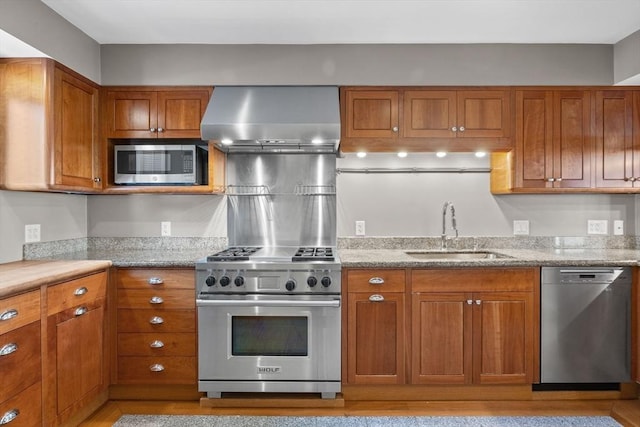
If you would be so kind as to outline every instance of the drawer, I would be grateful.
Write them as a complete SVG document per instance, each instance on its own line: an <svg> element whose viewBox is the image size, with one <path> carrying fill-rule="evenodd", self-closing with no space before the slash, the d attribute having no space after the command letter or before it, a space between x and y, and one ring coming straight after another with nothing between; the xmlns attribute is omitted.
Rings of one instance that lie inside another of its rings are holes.
<svg viewBox="0 0 640 427"><path fill-rule="evenodd" d="M0 300L0 319L5 319L0 321L0 334L19 328L32 322L40 319L40 290L37 290L7 298Z"/></svg>
<svg viewBox="0 0 640 427"><path fill-rule="evenodd" d="M117 315L117 327L119 333L128 332L196 332L196 321L195 310L159 310L139 309L135 310L131 309L119 309Z"/></svg>
<svg viewBox="0 0 640 427"><path fill-rule="evenodd" d="M175 289L186 289L195 290L195 271L192 269L118 269L116 281L118 288L143 289L164 289L168 288Z"/></svg>
<svg viewBox="0 0 640 427"><path fill-rule="evenodd" d="M180 309L195 309L195 293L190 290L152 289L118 289L118 308L129 308L167 310Z"/></svg>
<svg viewBox="0 0 640 427"><path fill-rule="evenodd" d="M476 292L509 291L533 291L535 285L539 283L539 269L535 268L474 268L470 269L412 269L411 286L412 292Z"/></svg>
<svg viewBox="0 0 640 427"><path fill-rule="evenodd" d="M196 384L197 380L197 368L196 357L118 357L118 384Z"/></svg>
<svg viewBox="0 0 640 427"><path fill-rule="evenodd" d="M47 314L51 315L82 304L87 304L99 298L104 298L106 295L107 272L100 273L80 278L56 285L47 288Z"/></svg>
<svg viewBox="0 0 640 427"><path fill-rule="evenodd" d="M403 292L405 289L405 269L351 269L347 271L348 292Z"/></svg>
<svg viewBox="0 0 640 427"><path fill-rule="evenodd" d="M117 356L196 356L196 332L190 333L118 333L117 350Z"/></svg>
<svg viewBox="0 0 640 427"><path fill-rule="evenodd" d="M18 414L7 426L14 427L42 427L42 410L41 387L41 383L37 382L20 393L6 401L0 403L0 418L7 416L11 413Z"/></svg>
<svg viewBox="0 0 640 427"><path fill-rule="evenodd" d="M0 336L0 371L2 378L2 385L0 388L0 402L4 401L33 384L41 380L40 322L37 321ZM8 353L2 356L2 352Z"/></svg>

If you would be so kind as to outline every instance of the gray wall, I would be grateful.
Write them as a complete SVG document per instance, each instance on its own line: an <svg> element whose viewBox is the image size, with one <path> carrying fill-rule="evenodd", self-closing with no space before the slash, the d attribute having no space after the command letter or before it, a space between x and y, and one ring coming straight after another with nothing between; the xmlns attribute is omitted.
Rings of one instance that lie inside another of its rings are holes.
<svg viewBox="0 0 640 427"><path fill-rule="evenodd" d="M618 83L629 79L634 85L640 85L640 30L639 30L617 43L614 47L614 81Z"/></svg>
<svg viewBox="0 0 640 427"><path fill-rule="evenodd" d="M325 84L350 85L609 85L613 83L613 46L609 45L504 45L315 45L307 46L283 45L102 45L102 82L106 85L158 85L175 84L232 85L256 84L260 85Z"/></svg>

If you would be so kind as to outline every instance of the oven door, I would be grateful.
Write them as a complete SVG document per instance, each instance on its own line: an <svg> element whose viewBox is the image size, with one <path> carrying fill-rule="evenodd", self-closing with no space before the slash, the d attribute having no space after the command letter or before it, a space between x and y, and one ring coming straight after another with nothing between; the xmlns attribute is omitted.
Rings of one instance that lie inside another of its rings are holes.
<svg viewBox="0 0 640 427"><path fill-rule="evenodd" d="M341 330L340 295L320 296L314 295L284 296L246 295L223 296L218 295L198 299L199 381L278 382L307 381L322 382L327 381L340 382Z"/></svg>

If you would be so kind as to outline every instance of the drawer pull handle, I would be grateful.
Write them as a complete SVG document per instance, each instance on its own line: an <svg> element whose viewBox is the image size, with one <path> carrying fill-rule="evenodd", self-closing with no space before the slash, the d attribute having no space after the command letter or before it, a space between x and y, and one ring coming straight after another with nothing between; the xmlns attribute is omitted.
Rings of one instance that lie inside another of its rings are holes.
<svg viewBox="0 0 640 427"><path fill-rule="evenodd" d="M7 321L18 316L18 311L15 309L11 309L4 311L0 316L0 321Z"/></svg>
<svg viewBox="0 0 640 427"><path fill-rule="evenodd" d="M149 367L150 371L155 372L161 372L165 369L163 365L159 364L154 364Z"/></svg>
<svg viewBox="0 0 640 427"><path fill-rule="evenodd" d="M379 294L374 294L369 297L369 301L374 302L380 302L384 301L384 296Z"/></svg>
<svg viewBox="0 0 640 427"><path fill-rule="evenodd" d="M164 301L162 297L157 296L153 296L150 300L149 302L152 304L162 304Z"/></svg>
<svg viewBox="0 0 640 427"><path fill-rule="evenodd" d="M158 340L154 340L150 345L151 348L160 348L164 347L164 343L162 341Z"/></svg>
<svg viewBox="0 0 640 427"><path fill-rule="evenodd" d="M380 285L385 283L384 279L380 277L373 277L369 279L369 284L376 285Z"/></svg>
<svg viewBox="0 0 640 427"><path fill-rule="evenodd" d="M18 345L14 343L10 343L5 345L0 348L0 356L6 356L15 352L18 350Z"/></svg>
<svg viewBox="0 0 640 427"><path fill-rule="evenodd" d="M20 412L18 409L13 409L11 410L6 412L0 419L0 425L5 425L13 421L19 416Z"/></svg>
<svg viewBox="0 0 640 427"><path fill-rule="evenodd" d="M160 277L152 277L148 279L148 283L151 285L159 285L164 283L163 279Z"/></svg>
<svg viewBox="0 0 640 427"><path fill-rule="evenodd" d="M76 317L84 315L88 311L87 307L83 307L85 306L81 307L80 307L75 310L74 314Z"/></svg>
<svg viewBox="0 0 640 427"><path fill-rule="evenodd" d="M88 291L88 289L87 288L83 286L75 290L74 293L75 296L81 296L87 293Z"/></svg>
<svg viewBox="0 0 640 427"><path fill-rule="evenodd" d="M149 323L154 324L160 324L164 323L163 317L155 316L150 319Z"/></svg>

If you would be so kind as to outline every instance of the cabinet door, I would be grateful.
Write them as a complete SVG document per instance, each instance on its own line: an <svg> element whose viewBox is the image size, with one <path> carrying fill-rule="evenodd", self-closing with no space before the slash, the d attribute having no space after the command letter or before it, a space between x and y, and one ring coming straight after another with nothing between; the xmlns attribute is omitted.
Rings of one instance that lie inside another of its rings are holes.
<svg viewBox="0 0 640 427"><path fill-rule="evenodd" d="M210 93L206 90L177 90L175 91L164 91L158 92L157 106L158 110L157 127L158 137L163 138L201 138L200 128L201 120L205 112L209 99Z"/></svg>
<svg viewBox="0 0 640 427"><path fill-rule="evenodd" d="M55 176L54 186L70 187L82 189L100 189L101 185L99 177L100 163L100 151L98 145L98 88L87 83L56 68L54 74L54 136L54 160Z"/></svg>
<svg viewBox="0 0 640 427"><path fill-rule="evenodd" d="M404 92L403 127L403 137L427 137L450 138L456 137L456 101L456 91L415 91L409 90Z"/></svg>
<svg viewBox="0 0 640 427"><path fill-rule="evenodd" d="M587 188L591 186L591 119L590 96L589 91L558 91L554 93L553 122L553 141L554 159L553 168L554 188Z"/></svg>
<svg viewBox="0 0 640 427"><path fill-rule="evenodd" d="M470 301L471 296L461 293L420 293L412 295L412 375L411 384L471 384L472 361L471 344L472 319Z"/></svg>
<svg viewBox="0 0 640 427"><path fill-rule="evenodd" d="M640 186L640 91L634 91L632 99L633 104L632 125L632 131L633 135L632 142L632 148L633 152L632 157L632 164L633 176L635 177L634 186Z"/></svg>
<svg viewBox="0 0 640 427"><path fill-rule="evenodd" d="M112 138L157 138L157 131L158 126L157 119L157 93L153 91L109 91L107 94L107 117L105 118L107 129L107 137Z"/></svg>
<svg viewBox="0 0 640 427"><path fill-rule="evenodd" d="M347 90L345 102L345 123L344 136L348 138L374 138L397 139L399 131L399 95L398 91L392 90L377 90L373 91L359 90Z"/></svg>
<svg viewBox="0 0 640 427"><path fill-rule="evenodd" d="M516 161L515 170L515 188L539 188L552 187L552 183L548 179L552 178L553 171L552 120L553 97L551 92L539 91L516 91L516 112L515 157Z"/></svg>
<svg viewBox="0 0 640 427"><path fill-rule="evenodd" d="M501 138L510 136L509 91L493 90L477 90L475 91L458 91L457 96L458 107L457 108L457 137L470 138Z"/></svg>
<svg viewBox="0 0 640 427"><path fill-rule="evenodd" d="M596 125L595 135L596 141L595 147L596 169L595 181L597 187L610 187L625 188L632 187L635 180L633 168L633 134L632 130L633 98L633 91L596 91L595 121Z"/></svg>
<svg viewBox="0 0 640 427"><path fill-rule="evenodd" d="M404 326L405 320L404 293L383 293L379 294L357 293L348 293L348 338L347 351L348 355L347 368L348 382L352 384L403 384L405 380L405 365L404 360L405 330Z"/></svg>
<svg viewBox="0 0 640 427"><path fill-rule="evenodd" d="M528 384L532 382L533 376L533 298L531 293L473 293L473 383L478 384Z"/></svg>

